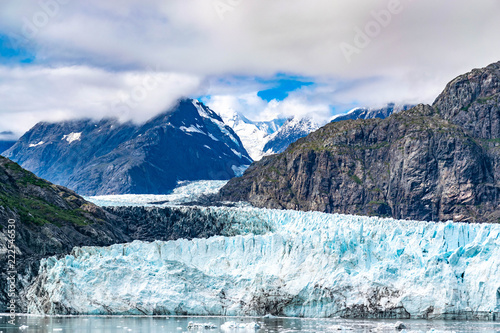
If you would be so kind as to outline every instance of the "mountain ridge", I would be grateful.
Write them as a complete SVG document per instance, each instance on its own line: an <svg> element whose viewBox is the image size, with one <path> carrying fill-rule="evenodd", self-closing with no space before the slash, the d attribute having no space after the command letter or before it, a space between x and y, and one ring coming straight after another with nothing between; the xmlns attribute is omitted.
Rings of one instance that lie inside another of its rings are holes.
<svg viewBox="0 0 500 333"><path fill-rule="evenodd" d="M86 119L57 123L39 123L19 139L15 145L5 152L6 156L41 177L75 190L84 195L140 193L158 194L166 193L174 188L178 181L206 179L228 179L236 175L252 161L236 134L217 114L199 102L188 99L184 99L171 109L140 125L129 122L121 123L115 119L105 119L98 121Z"/></svg>
<svg viewBox="0 0 500 333"><path fill-rule="evenodd" d="M242 177L233 179L220 191L221 199L232 201L247 201L258 207L324 211L322 212L386 216L397 218L437 221L448 220L471 222L500 222L500 113L498 95L500 76L500 62L479 70L475 70L450 82L432 106L419 105L409 110L396 113L385 119L353 120L331 123L292 144L284 153L268 157L251 165Z"/></svg>
<svg viewBox="0 0 500 333"><path fill-rule="evenodd" d="M370 119L377 118L384 119L393 114L398 112L407 110L414 106L409 104L397 105L394 103L388 103L385 107L381 108L364 108L366 107L359 108L355 108L344 114L336 115L330 119L330 122L336 122L346 120L366 119Z"/></svg>

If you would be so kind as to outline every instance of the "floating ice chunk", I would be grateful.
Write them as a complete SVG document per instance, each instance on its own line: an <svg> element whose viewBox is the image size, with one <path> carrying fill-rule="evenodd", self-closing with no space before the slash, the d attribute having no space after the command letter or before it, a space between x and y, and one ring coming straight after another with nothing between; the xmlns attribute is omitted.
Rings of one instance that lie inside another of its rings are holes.
<svg viewBox="0 0 500 333"><path fill-rule="evenodd" d="M407 328L405 324L399 321L395 324L395 329L398 330L402 330Z"/></svg>
<svg viewBox="0 0 500 333"><path fill-rule="evenodd" d="M234 149L232 147L231 150L234 154L240 158L242 157L242 154Z"/></svg>
<svg viewBox="0 0 500 333"><path fill-rule="evenodd" d="M231 331L238 330L236 331L247 330L256 330L260 329L260 325L259 324L255 322L245 323L238 323L233 321L229 321L221 325L221 329L227 331Z"/></svg>
<svg viewBox="0 0 500 333"><path fill-rule="evenodd" d="M208 133L208 136L214 141L219 141L217 138L210 133Z"/></svg>
<svg viewBox="0 0 500 333"><path fill-rule="evenodd" d="M214 329L218 327L215 324L211 323L199 323L189 322L187 328L188 329Z"/></svg>
<svg viewBox="0 0 500 333"><path fill-rule="evenodd" d="M339 325L333 325L327 328L330 331L341 331L352 330L351 328L347 328L343 326Z"/></svg>
<svg viewBox="0 0 500 333"><path fill-rule="evenodd" d="M271 314L267 314L262 317L263 318L272 319L273 318L277 318L277 317Z"/></svg>

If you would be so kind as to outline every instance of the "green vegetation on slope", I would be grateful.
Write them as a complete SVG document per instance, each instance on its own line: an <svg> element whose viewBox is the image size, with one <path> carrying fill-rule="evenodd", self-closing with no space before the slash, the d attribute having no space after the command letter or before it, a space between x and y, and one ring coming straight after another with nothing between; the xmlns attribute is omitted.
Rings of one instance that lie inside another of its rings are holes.
<svg viewBox="0 0 500 333"><path fill-rule="evenodd" d="M3 182L0 185L0 205L18 214L22 223L32 223L38 225L53 224L59 227L67 223L82 226L86 225L90 222L87 216L87 212L79 207L77 203L73 202L76 197L69 192L61 200L60 195L61 189L25 170L17 164L5 158L0 157L0 178Z"/></svg>

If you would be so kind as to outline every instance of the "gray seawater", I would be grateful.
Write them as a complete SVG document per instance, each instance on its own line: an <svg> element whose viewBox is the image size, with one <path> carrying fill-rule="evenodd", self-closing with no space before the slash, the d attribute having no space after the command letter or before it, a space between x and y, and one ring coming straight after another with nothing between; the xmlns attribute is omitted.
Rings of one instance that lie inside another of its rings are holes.
<svg viewBox="0 0 500 333"><path fill-rule="evenodd" d="M9 317L0 316L0 332L7 332L87 332L100 333L148 332L152 333L167 332L250 332L246 329L239 329L223 330L219 327L226 322L231 321L243 323L257 322L261 328L252 332L346 332L397 332L394 327L397 320L360 320L326 319L269 318L252 318L246 317L242 318L228 317L128 317L116 316L112 317L100 316L87 316L49 317L31 316L18 316L15 323L19 326L23 325L27 326L20 329L8 324ZM500 333L500 322L454 321L401 320L407 328L407 332L485 332ZM212 329L188 329L188 322L201 323L212 323L218 328Z"/></svg>

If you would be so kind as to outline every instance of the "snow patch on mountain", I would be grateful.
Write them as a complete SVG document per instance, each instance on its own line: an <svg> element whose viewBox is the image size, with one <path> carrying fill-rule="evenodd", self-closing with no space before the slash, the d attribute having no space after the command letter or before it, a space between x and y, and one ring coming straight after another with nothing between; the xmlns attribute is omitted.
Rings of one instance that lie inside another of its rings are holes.
<svg viewBox="0 0 500 333"><path fill-rule="evenodd" d="M81 139L82 132L75 133L73 132L67 135L64 135L61 140L65 140L70 144L73 142L78 141L82 140Z"/></svg>
<svg viewBox="0 0 500 333"><path fill-rule="evenodd" d="M43 141L41 141L35 144L29 144L30 149L31 148L43 145L44 144L46 143Z"/></svg>
<svg viewBox="0 0 500 333"><path fill-rule="evenodd" d="M237 177L241 177L244 173L245 171L249 166L250 165L238 166L234 165L233 164L232 169Z"/></svg>
<svg viewBox="0 0 500 333"><path fill-rule="evenodd" d="M185 126L181 126L179 129L185 132L190 133L197 133L205 135L207 134L205 133L198 128L194 126L191 126L187 128Z"/></svg>
<svg viewBox="0 0 500 333"><path fill-rule="evenodd" d="M500 224L434 223L308 212L256 209L210 208L211 213L224 219L232 213L239 222L240 234L232 237L217 236L212 238L148 243L138 241L106 247L89 247L75 248L70 255L60 259L54 257L42 260L39 276L27 295L30 313L61 314L147 314L234 315L261 315L265 314L312 317L341 317L442 318L492 319L500 313ZM264 224L270 225L265 233L255 227Z"/></svg>

